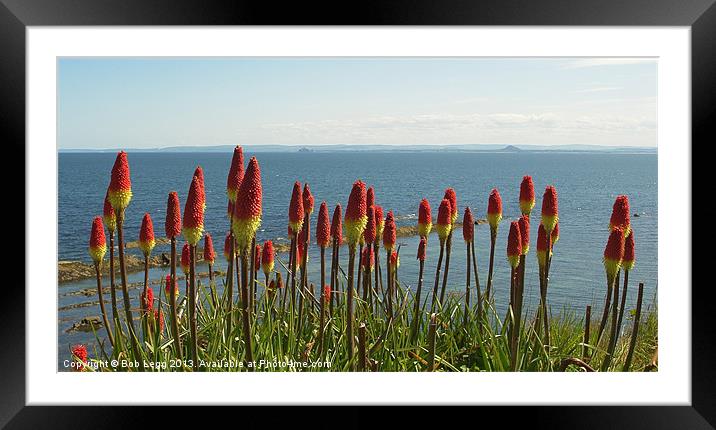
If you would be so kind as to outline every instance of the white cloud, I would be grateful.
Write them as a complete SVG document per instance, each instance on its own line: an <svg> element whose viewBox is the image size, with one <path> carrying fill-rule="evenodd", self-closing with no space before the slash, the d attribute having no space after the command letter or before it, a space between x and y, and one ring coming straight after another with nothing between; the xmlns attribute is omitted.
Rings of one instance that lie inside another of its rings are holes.
<svg viewBox="0 0 716 430"><path fill-rule="evenodd" d="M458 144L481 143L536 143L545 144L580 143L616 145L656 146L656 120L647 116L603 115L576 114L568 112L548 112L536 114L506 112L487 114L434 114L395 116L381 116L342 120L331 119L314 121L265 124L255 129L241 131L240 135L254 143L312 144L361 143L386 144Z"/></svg>

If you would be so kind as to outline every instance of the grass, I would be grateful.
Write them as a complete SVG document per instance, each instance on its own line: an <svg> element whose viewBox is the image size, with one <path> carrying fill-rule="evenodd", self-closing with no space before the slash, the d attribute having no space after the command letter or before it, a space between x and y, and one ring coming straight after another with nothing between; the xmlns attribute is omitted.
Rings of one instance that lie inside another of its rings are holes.
<svg viewBox="0 0 716 430"><path fill-rule="evenodd" d="M357 369L361 359L356 349L349 360L346 338L347 310L345 297L346 277L340 274L338 290L331 293L339 295L339 303L325 319L324 344L319 356L318 342L320 307L317 298L304 296L303 324L298 324L299 310L289 305L281 312L280 298L291 289L284 288L271 299L265 288L264 281L257 281L259 294L257 315L251 317L251 338L253 345L253 363L246 362L246 343L242 335L241 303L233 306L231 331L227 332L227 307L226 287L221 302L223 306L214 307L211 295L213 285L197 281L199 296L197 318L198 363L193 362L190 348L188 312L184 311L179 322L182 350L178 352L171 336L170 323L165 321L163 332L140 333L137 343L139 347L136 353L127 338L129 330L115 331L116 345L113 349L98 337L98 349L87 370L99 371L135 371L140 367L106 367L98 364L113 360L143 363L146 371L190 371L195 366L201 371L241 371L253 366L255 371L348 371ZM483 314L478 316L476 306L468 308L468 325L464 324L464 294L450 294L436 315L434 355L430 346L430 315L425 311L427 298L422 302L417 335L411 342L411 321L415 303L413 294L396 281L398 299L394 305L394 319L388 318L386 301L376 293L378 312L371 310L360 294L354 294L354 327L365 326L366 371L430 371L428 363L433 362L435 371L510 371L510 345L505 324L490 303L485 301ZM544 347L540 328L534 326L534 317L524 319L520 328L516 371L585 371L580 365L564 365L582 357L584 326L584 316L565 309L550 324L551 348ZM655 307L643 311L638 338L631 367L632 371L656 370L654 358L657 347L657 311ZM633 313L626 313L623 334L619 339L608 371L621 371L627 354L633 320ZM599 345L587 345L588 357L583 361L596 370L603 363L608 340L603 337ZM165 318L171 314L166 297L159 296L155 300L162 305ZM592 321L592 343L596 337L598 321ZM362 330L355 330L355 344L359 345L358 335ZM186 307L187 299L182 297L179 307Z"/></svg>

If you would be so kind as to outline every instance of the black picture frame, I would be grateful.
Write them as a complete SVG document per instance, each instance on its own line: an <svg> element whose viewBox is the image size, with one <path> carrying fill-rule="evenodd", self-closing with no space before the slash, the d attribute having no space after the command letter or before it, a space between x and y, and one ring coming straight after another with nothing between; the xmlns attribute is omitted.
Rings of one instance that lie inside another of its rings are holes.
<svg viewBox="0 0 716 430"><path fill-rule="evenodd" d="M455 0L445 1L414 0L386 1L380 4L301 2L282 4L234 1L223 4L184 0L122 0L0 0L0 129L3 133L2 149L13 151L15 167L25 160L25 48L26 26L155 25L534 25L603 26L691 26L692 72L692 147L683 149L693 152L695 148L713 146L713 132L716 119L716 7L714 0L672 1L662 0L542 0ZM714 361L714 329L711 300L713 296L711 282L692 288L692 406L652 407L605 406L601 407L522 407L518 413L510 413L509 427L592 428L680 428L689 429L712 428L716 422L716 375ZM148 424L151 415L163 420L162 428L173 425L172 420L185 420L188 413L156 412L147 408L81 407L25 407L25 293L20 283L13 280L0 287L0 334L3 346L0 353L0 425L8 428L123 427ZM223 408L238 424L253 426L277 424L289 425L290 420L304 418L308 424L318 412L291 411L281 414ZM19 174L6 171L2 203L13 227L22 221L25 232L31 228L17 212L25 198L25 187L20 188ZM433 420L443 426L448 416L474 416L474 426L480 426L480 418L472 411L430 413L418 410L392 413L380 423L401 425L408 416L418 417L424 429ZM334 408L332 412L340 414L342 423L372 425L370 417L382 412ZM1 241L11 248L5 264L18 266L17 255L24 236ZM498 406L479 410L480 416L504 414ZM31 270L32 258L24 257L25 270ZM714 208L712 190L709 200L707 211ZM20 236L20 228L9 229L5 230ZM68 397L79 387L68 387ZM693 180L694 196L700 184ZM681 288L687 289L691 281L686 279ZM32 252L23 247L26 257ZM426 386L426 398L432 395ZM683 233L692 235L690 228Z"/></svg>

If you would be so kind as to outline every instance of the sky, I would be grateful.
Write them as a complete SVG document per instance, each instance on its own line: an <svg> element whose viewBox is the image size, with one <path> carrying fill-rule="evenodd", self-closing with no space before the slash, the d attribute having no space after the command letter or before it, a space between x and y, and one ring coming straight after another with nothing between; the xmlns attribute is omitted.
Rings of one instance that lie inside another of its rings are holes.
<svg viewBox="0 0 716 430"><path fill-rule="evenodd" d="M595 145L657 147L657 63L656 59L615 58L332 58L62 58L58 60L58 145L60 149L158 148L175 146L250 145L272 144L301 145L359 144L416 145L485 144L546 145Z"/></svg>

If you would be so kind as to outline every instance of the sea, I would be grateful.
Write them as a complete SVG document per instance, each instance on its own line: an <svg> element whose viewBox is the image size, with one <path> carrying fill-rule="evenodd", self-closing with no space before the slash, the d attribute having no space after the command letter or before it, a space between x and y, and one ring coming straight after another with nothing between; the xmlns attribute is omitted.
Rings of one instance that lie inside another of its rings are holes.
<svg viewBox="0 0 716 430"><path fill-rule="evenodd" d="M532 217L538 219L542 193L547 185L554 185L558 191L560 235L551 264L548 299L552 314L570 312L582 315L587 305L592 305L592 315L600 315L607 285L602 260L613 202L618 195L628 195L631 208L631 221L636 243L636 265L631 272L627 307L634 307L638 282L644 282L646 306L656 306L658 254L657 154L590 152L529 151L513 152L256 152L245 152L246 162L255 155L260 165L263 189L263 215L257 241L287 242L288 207L294 181L308 183L315 198L315 210L311 220L313 233L320 203L326 201L331 215L336 204L346 207L353 182L359 179L375 189L376 204L394 212L398 227L416 225L419 201L426 197L431 204L434 218L446 188L451 187L456 191L461 221L464 208L469 205L476 219L485 218L490 190L497 187L503 199L503 216L496 242L493 285L497 309L504 312L508 302L510 269L505 253L510 221L519 219L519 185L524 174L533 177L537 201ZM195 167L201 166L204 172L206 193L205 231L213 236L217 254L217 268L224 271L223 240L228 230L226 180L232 156L231 152L128 152L133 197L126 211L125 241L137 241L143 213L152 215L156 237L163 236L167 194L176 190L183 207ZM58 260L92 263L87 251L93 217L102 214L104 198L116 154L103 152L73 153L58 153ZM58 284L58 334L58 371L69 356L70 345L81 343L96 345L94 333L66 331L84 317L101 315L98 306L72 307L96 299L71 293L97 286L94 278ZM400 237L399 281L406 288L415 289L418 280L417 237ZM458 229L453 239L448 291L464 292L466 257L462 232ZM525 310L534 311L539 299L536 251L536 222L531 230L531 249L527 257L525 289ZM480 282L484 293L490 246L489 225L476 225L476 249ZM439 242L433 233L429 241L425 271L425 290L431 290L439 252ZM313 237L309 257L309 281L319 284L319 252ZM169 269L157 268L150 271L150 279L163 279ZM143 281L143 273L129 274L129 282ZM157 245L153 253L168 252L168 245ZM341 250L341 264L347 269L347 251ZM139 288L132 291L132 301L137 305ZM286 263L287 254L277 256ZM138 248L126 252L140 254Z"/></svg>

